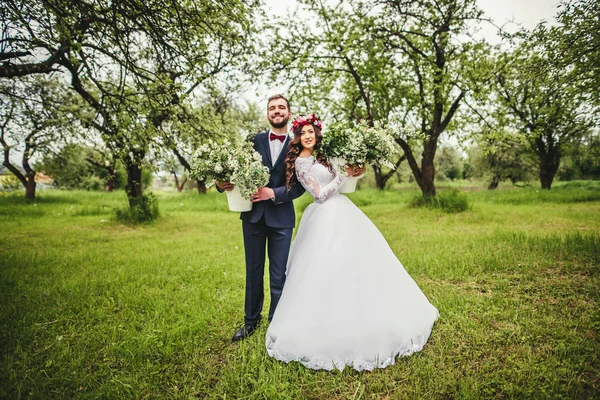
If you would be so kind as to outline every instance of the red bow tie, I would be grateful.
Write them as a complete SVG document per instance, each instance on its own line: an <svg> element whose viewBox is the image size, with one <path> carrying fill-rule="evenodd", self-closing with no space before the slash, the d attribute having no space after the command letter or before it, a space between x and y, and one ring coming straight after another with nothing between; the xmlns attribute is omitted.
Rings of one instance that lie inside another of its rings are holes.
<svg viewBox="0 0 600 400"><path fill-rule="evenodd" d="M286 137L286 135L278 135L271 132L270 135L270 141L276 140L280 140L283 143L285 141Z"/></svg>

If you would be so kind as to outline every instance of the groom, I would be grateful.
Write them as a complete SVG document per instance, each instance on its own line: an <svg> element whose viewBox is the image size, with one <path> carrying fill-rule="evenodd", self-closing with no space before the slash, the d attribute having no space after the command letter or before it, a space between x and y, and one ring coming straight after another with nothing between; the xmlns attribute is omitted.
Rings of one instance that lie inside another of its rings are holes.
<svg viewBox="0 0 600 400"><path fill-rule="evenodd" d="M254 204L251 211L241 213L242 227L245 251L246 273L245 304L245 323L232 337L232 341L238 341L251 335L256 329L261 319L264 296L263 280L266 249L268 253L271 299L268 317L270 322L284 287L286 267L295 220L295 214L292 201L304 193L304 188L300 185L295 185L289 192L286 187L286 175L285 160L290 140L287 128L288 121L292 115L288 100L281 94L269 97L267 107L267 117L271 126L270 131L257 134L254 139L254 149L262 156L263 162L270 170L270 177L267 185L258 189L251 199ZM218 189L227 191L234 189L230 182L216 182Z"/></svg>

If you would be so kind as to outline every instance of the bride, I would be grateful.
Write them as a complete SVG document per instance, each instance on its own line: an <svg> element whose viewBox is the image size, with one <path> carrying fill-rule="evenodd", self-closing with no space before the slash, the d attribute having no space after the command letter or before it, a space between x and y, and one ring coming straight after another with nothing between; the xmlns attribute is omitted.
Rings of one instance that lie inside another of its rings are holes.
<svg viewBox="0 0 600 400"><path fill-rule="evenodd" d="M338 173L318 151L321 139L321 121L313 114L295 119L292 129L294 134L286 159L287 188L300 184L316 199L304 212L288 260L286 281L280 301L265 336L268 355L285 362L298 361L310 369L343 370L346 365L360 371L382 368L395 363L395 357L408 355L421 350L427 341L438 313L400 263L379 231L366 215L345 196L337 193L347 176L358 172L346 166L346 173Z"/></svg>

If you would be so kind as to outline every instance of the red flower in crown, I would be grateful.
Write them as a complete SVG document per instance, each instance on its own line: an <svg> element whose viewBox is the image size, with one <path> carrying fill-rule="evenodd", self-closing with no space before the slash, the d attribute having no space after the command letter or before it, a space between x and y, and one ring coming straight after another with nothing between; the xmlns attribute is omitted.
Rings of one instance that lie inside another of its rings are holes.
<svg viewBox="0 0 600 400"><path fill-rule="evenodd" d="M299 116L293 121L292 125L292 129L294 130L299 127L302 126L311 124L316 127L320 129L322 128L322 121L313 113L305 116Z"/></svg>

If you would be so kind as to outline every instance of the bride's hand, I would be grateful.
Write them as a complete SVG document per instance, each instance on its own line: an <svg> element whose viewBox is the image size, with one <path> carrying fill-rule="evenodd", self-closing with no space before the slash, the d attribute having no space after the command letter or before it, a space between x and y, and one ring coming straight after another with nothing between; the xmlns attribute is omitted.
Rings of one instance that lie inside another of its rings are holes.
<svg viewBox="0 0 600 400"><path fill-rule="evenodd" d="M354 176L360 176L365 174L366 170L366 166L361 166L363 167L355 167L354 170Z"/></svg>
<svg viewBox="0 0 600 400"><path fill-rule="evenodd" d="M364 165L363 167L353 166L347 164L345 167L347 175L351 177L354 177L362 175L366 172L366 168Z"/></svg>

